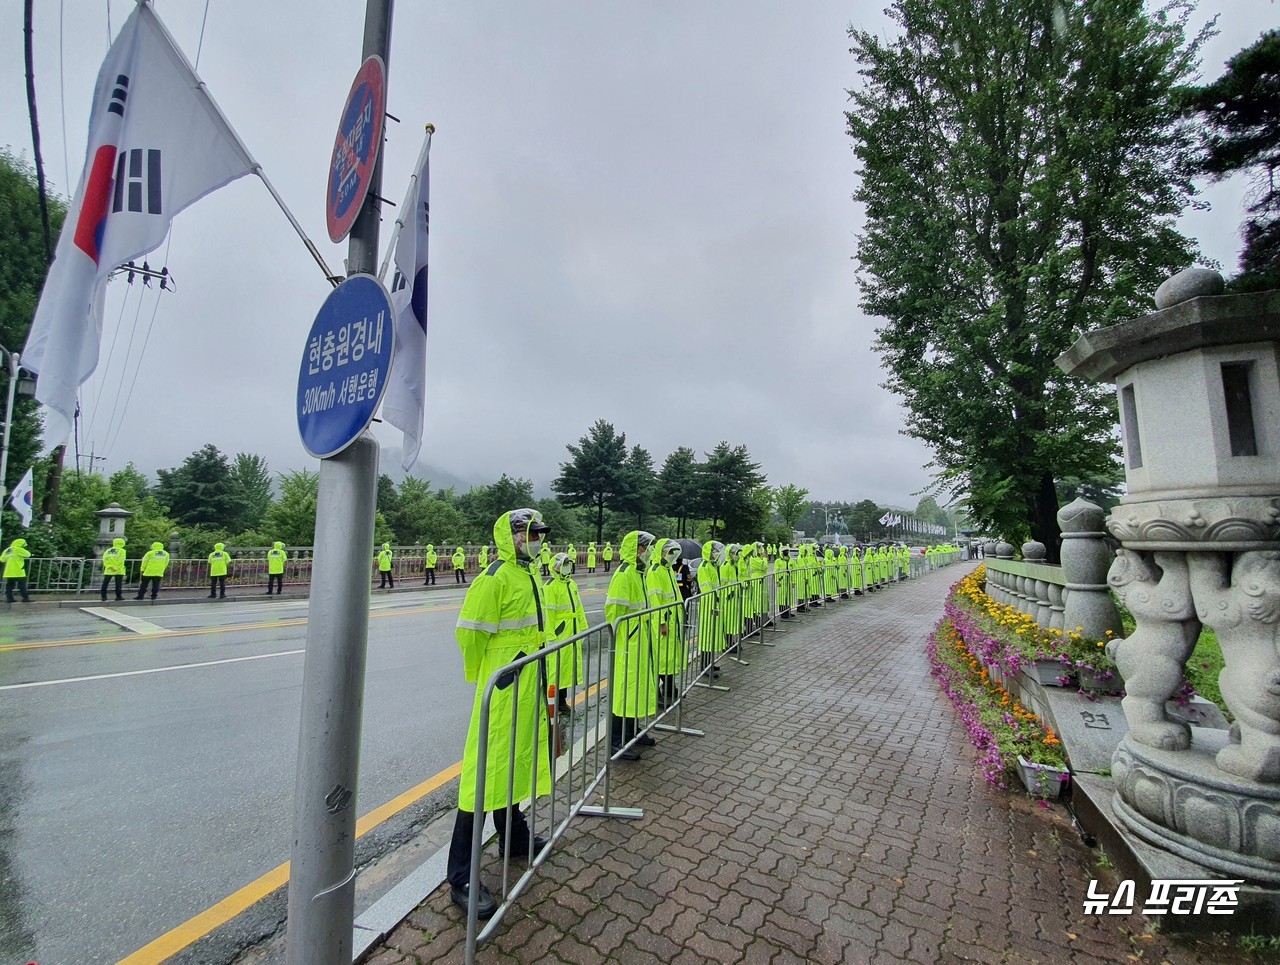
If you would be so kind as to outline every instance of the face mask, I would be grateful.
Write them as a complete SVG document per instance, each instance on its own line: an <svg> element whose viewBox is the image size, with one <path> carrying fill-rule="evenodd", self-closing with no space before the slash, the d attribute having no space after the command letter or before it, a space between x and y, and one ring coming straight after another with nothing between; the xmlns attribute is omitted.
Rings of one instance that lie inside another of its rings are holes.
<svg viewBox="0 0 1280 965"><path fill-rule="evenodd" d="M531 538L526 541L525 548L527 558L532 559L538 556L541 550L542 542L540 539L533 539Z"/></svg>
<svg viewBox="0 0 1280 965"><path fill-rule="evenodd" d="M651 546L644 546L642 547L638 547L637 556L637 562L640 564L645 564L648 562L651 551Z"/></svg>

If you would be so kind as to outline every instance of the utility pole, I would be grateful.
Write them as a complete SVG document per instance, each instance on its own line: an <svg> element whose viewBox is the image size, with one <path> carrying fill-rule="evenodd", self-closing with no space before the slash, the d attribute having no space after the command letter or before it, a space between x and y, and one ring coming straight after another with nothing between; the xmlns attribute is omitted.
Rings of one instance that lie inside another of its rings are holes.
<svg viewBox="0 0 1280 965"><path fill-rule="evenodd" d="M358 796L357 787L369 617L370 555L373 544L378 455L377 442L367 431L341 452L321 461L313 575L307 631L288 904L287 965L350 965L352 958L355 880L354 861ZM369 190L349 236L348 273L376 275L381 200L382 154L379 150ZM362 61L375 54L388 62L393 0L367 0Z"/></svg>

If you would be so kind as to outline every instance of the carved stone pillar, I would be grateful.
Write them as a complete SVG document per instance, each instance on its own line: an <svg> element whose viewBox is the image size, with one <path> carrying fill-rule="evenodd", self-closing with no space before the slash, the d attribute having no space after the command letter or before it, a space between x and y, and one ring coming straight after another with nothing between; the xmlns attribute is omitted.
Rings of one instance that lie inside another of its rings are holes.
<svg viewBox="0 0 1280 965"><path fill-rule="evenodd" d="M1124 710L1130 731L1113 756L1114 813L1133 834L1220 872L1268 884L1280 884L1280 338L1280 291L1226 296L1217 273L1190 268L1161 285L1154 314L1088 333L1057 361L1065 373L1117 385L1128 490L1108 519L1109 530L1123 544L1108 578L1136 619L1136 632L1108 647L1125 678ZM1225 662L1219 686L1236 724L1230 731L1190 728L1165 716L1164 703L1176 690L1203 623L1216 631ZM1071 630L1073 593L1067 594L1066 627Z"/></svg>

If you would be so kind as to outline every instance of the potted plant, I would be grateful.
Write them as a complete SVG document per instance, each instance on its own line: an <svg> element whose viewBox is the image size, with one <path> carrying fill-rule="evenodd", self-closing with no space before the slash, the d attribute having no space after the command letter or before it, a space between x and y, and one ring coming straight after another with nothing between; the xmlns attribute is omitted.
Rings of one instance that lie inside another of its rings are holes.
<svg viewBox="0 0 1280 965"><path fill-rule="evenodd" d="M1069 782L1069 772L1062 764L1061 755L1056 755L1056 763L1041 763L1035 760L1029 760L1020 753L1017 760L1021 778L1029 794L1034 797L1048 799L1055 799L1059 797L1062 790Z"/></svg>

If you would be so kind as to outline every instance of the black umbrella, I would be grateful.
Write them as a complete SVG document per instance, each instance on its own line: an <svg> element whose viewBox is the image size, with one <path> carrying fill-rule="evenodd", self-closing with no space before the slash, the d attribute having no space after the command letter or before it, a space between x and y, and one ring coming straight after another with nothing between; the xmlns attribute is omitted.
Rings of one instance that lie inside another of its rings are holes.
<svg viewBox="0 0 1280 965"><path fill-rule="evenodd" d="M690 561L701 560L702 556L702 545L695 540L687 539L676 539L675 542L679 544L681 548L683 558Z"/></svg>

